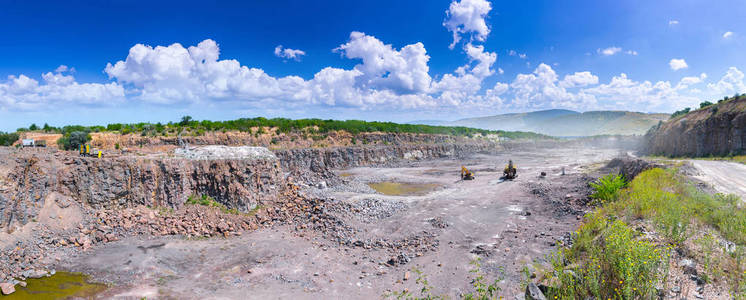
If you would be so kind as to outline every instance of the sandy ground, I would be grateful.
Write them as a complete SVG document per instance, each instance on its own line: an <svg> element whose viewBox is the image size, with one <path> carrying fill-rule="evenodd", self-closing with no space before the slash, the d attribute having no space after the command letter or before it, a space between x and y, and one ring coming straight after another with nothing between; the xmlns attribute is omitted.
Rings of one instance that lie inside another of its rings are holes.
<svg viewBox="0 0 746 300"><path fill-rule="evenodd" d="M341 220L356 230L355 237L364 240L405 240L412 237L431 236L426 250L406 252L411 261L405 264L387 265L387 261L398 254L399 250L342 246L312 230L298 230L289 226L277 226L226 239L188 240L176 237L151 239L135 237L96 247L75 257L62 258L57 269L85 272L97 280L113 283L114 287L100 297L111 297L197 299L317 299L382 298L388 291L417 290L415 267L427 275L434 294L444 294L454 298L471 291L471 261L481 257L482 269L488 280L501 279L501 295L512 298L523 293L521 270L534 262L542 264L566 233L574 230L579 222L577 214L558 209L556 202L576 197L573 187L583 173L618 154L617 150L576 148L522 151L491 156L478 155L462 160L445 159L418 162L399 168L382 168L368 167L343 170L347 185L318 191L352 205L372 201L384 207L372 217L349 214ZM364 184L383 180L418 183L434 183L440 186L424 196L387 196L375 193ZM498 182L502 168L509 158L518 166L519 177L514 181ZM560 185L562 195L536 195L529 186ZM458 181L461 164L476 172L476 181ZM547 178L538 178L541 171L548 172ZM568 175L560 176L563 166ZM434 217L443 222L431 222Z"/></svg>
<svg viewBox="0 0 746 300"><path fill-rule="evenodd" d="M693 177L713 185L716 190L721 193L738 195L742 199L746 199L746 165L738 163L722 161L694 160L689 160L696 169L700 172Z"/></svg>

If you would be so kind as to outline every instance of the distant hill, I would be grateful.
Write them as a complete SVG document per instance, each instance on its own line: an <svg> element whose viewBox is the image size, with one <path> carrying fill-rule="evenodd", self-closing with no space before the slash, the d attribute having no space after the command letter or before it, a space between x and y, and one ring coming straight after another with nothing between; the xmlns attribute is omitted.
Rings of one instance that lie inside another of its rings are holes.
<svg viewBox="0 0 746 300"><path fill-rule="evenodd" d="M419 124L454 126L462 126L493 130L520 131L528 131L555 136L586 136L610 134L619 134L628 135L635 134L642 135L651 127L669 118L669 114L653 114L623 111L591 111L582 113L570 110L557 109L523 113L515 113L442 122L443 121L423 121Z"/></svg>

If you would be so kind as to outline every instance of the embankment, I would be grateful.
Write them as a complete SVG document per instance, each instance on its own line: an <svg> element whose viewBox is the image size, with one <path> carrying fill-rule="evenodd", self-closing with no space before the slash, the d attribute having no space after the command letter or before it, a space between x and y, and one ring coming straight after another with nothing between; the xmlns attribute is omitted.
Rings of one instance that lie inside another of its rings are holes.
<svg viewBox="0 0 746 300"><path fill-rule="evenodd" d="M651 129L646 136L646 152L650 154L672 156L702 157L711 155L716 156L722 156L732 154L741 154L746 152L746 97L740 97L691 112L685 115L674 118Z"/></svg>

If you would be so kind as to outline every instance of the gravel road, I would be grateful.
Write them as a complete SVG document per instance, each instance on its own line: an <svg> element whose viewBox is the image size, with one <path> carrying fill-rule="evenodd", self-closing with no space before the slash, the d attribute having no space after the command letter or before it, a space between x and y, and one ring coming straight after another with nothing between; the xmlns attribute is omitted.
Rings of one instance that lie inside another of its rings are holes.
<svg viewBox="0 0 746 300"><path fill-rule="evenodd" d="M700 172L693 177L712 184L718 192L738 195L742 199L746 199L746 165L738 163L722 161L690 160L693 166Z"/></svg>

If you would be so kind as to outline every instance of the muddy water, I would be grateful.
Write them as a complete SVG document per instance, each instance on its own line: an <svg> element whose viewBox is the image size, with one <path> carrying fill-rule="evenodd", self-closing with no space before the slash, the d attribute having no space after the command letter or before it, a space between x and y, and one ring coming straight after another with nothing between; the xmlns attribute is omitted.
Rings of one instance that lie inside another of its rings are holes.
<svg viewBox="0 0 746 300"><path fill-rule="evenodd" d="M368 183L369 186L378 192L385 195L400 196L419 195L423 195L430 191L434 189L439 186L436 184L408 183L392 182L379 182L375 183Z"/></svg>
<svg viewBox="0 0 746 300"><path fill-rule="evenodd" d="M79 273L58 272L54 275L49 277L44 277L37 279L28 279L26 288L16 284L16 292L7 296L0 296L1 300L28 299L36 299L40 300L53 299L66 299L70 298L77 299L94 299L96 295L102 292L108 287L104 284L90 283L87 276Z"/></svg>

